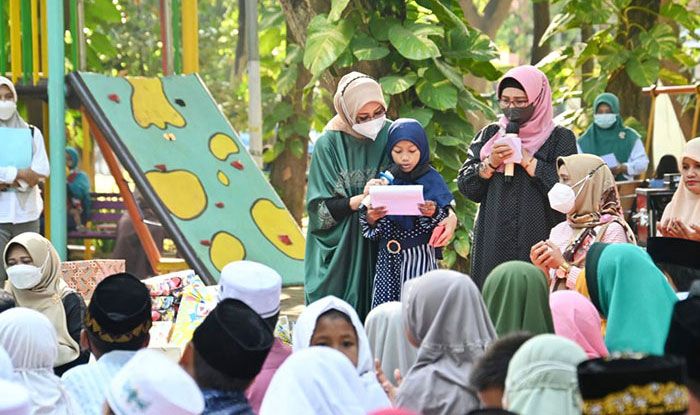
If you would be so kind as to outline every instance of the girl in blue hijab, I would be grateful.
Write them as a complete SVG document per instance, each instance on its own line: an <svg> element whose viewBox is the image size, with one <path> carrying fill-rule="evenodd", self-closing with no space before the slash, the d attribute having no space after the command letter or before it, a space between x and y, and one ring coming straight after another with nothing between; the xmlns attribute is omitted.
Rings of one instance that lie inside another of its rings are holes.
<svg viewBox="0 0 700 415"><path fill-rule="evenodd" d="M388 169L393 177L392 185L422 185L425 203L419 206L422 216L386 216L386 208L380 207L363 210L360 217L364 237L379 243L379 247L372 299L372 308L386 302L400 301L402 286L406 281L438 268L437 261L440 257L440 252L429 243L434 230L442 220L446 218L454 199L442 177L430 164L430 148L425 131L419 122L413 119L397 119L388 130L387 151L391 157L392 163Z"/></svg>

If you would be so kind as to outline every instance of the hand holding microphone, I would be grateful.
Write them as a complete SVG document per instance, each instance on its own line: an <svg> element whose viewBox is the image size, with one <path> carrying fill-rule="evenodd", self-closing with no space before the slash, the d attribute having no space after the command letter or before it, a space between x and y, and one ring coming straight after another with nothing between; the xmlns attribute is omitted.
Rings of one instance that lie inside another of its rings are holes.
<svg viewBox="0 0 700 415"><path fill-rule="evenodd" d="M506 131L505 138L511 140L518 139L519 127L519 123L511 121L506 125ZM505 181L508 182L512 181L512 178L514 174L514 166L515 160L509 160L505 167Z"/></svg>

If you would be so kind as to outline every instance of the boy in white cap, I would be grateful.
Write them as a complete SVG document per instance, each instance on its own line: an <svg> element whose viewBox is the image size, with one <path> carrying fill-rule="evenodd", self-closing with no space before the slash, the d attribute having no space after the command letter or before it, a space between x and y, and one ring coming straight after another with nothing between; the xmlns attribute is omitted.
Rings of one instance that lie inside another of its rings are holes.
<svg viewBox="0 0 700 415"><path fill-rule="evenodd" d="M236 261L226 265L221 272L219 300L230 298L240 300L246 304L262 317L273 332L278 320L280 309L280 299L282 288L282 278L275 270L265 265L251 261ZM255 413L258 413L269 384L277 370L292 352L291 348L287 346L279 339L276 338L260 372L246 392L249 403Z"/></svg>
<svg viewBox="0 0 700 415"><path fill-rule="evenodd" d="M204 409L204 400L199 388L192 378L181 368L160 352L154 350L142 349L119 371L112 381L106 393L105 414L121 415L200 415Z"/></svg>

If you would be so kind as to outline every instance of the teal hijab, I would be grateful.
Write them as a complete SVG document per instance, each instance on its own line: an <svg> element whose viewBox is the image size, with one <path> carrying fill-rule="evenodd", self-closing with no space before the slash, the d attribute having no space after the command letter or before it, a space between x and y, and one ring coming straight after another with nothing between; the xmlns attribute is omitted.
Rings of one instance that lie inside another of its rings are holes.
<svg viewBox="0 0 700 415"><path fill-rule="evenodd" d="M586 258L586 280L591 300L603 317L607 318L607 325L605 343L610 352L634 352L657 355L663 355L665 342L669 328L673 307L678 300L666 278L643 249L631 244L610 244L596 243L591 246Z"/></svg>
<svg viewBox="0 0 700 415"><path fill-rule="evenodd" d="M628 161L636 141L640 136L635 130L624 126L620 111L619 99L613 93L603 93L596 98L594 104L594 113L601 104L606 104L611 107L612 112L617 115L617 120L612 126L606 129L601 128L594 123L589 127L579 139L578 143L582 151L585 153L601 156L613 153L619 162L623 163Z"/></svg>
<svg viewBox="0 0 700 415"><path fill-rule="evenodd" d="M494 268L487 278L483 288L483 297L492 321L499 336L518 331L527 331L534 334L554 333L552 318L549 303L549 291L545 276L542 271L530 263L521 261L509 261Z"/></svg>

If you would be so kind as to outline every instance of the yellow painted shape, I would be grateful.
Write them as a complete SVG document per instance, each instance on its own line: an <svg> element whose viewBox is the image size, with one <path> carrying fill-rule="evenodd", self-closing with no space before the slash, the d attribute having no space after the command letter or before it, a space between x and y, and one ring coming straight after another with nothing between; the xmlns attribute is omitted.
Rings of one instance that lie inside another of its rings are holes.
<svg viewBox="0 0 700 415"><path fill-rule="evenodd" d="M245 259L246 252L245 248L239 239L232 235L226 232L219 232L212 238L210 249L210 259L217 270L221 271L228 263Z"/></svg>
<svg viewBox="0 0 700 415"><path fill-rule="evenodd" d="M191 172L184 170L164 171L150 171L146 173L146 177L161 200L170 212L179 219L186 220L191 220L203 213L207 205L207 196L203 186L199 179Z"/></svg>
<svg viewBox="0 0 700 415"><path fill-rule="evenodd" d="M229 178L227 176L224 172L220 171L218 171L217 174L217 178L221 184L222 184L225 186L229 186L230 182Z"/></svg>
<svg viewBox="0 0 700 415"><path fill-rule="evenodd" d="M212 154L218 159L224 161L227 159L230 154L234 154L239 152L239 147L231 137L223 133L217 133L210 138L209 143L209 148Z"/></svg>
<svg viewBox="0 0 700 415"><path fill-rule="evenodd" d="M267 199L260 199L251 207L251 215L256 225L265 237L279 250L286 255L294 259L300 260L304 260L305 244L305 240L299 228L293 218L285 208L279 208L271 201ZM286 245L280 238L280 236L287 236L292 244Z"/></svg>
<svg viewBox="0 0 700 415"><path fill-rule="evenodd" d="M161 129L165 129L168 124L179 128L185 126L185 119L173 106L168 100L165 94L161 80L157 78L131 77L126 79L131 85L133 89L131 100L132 107L135 120L138 125L143 128L147 128L153 125Z"/></svg>

